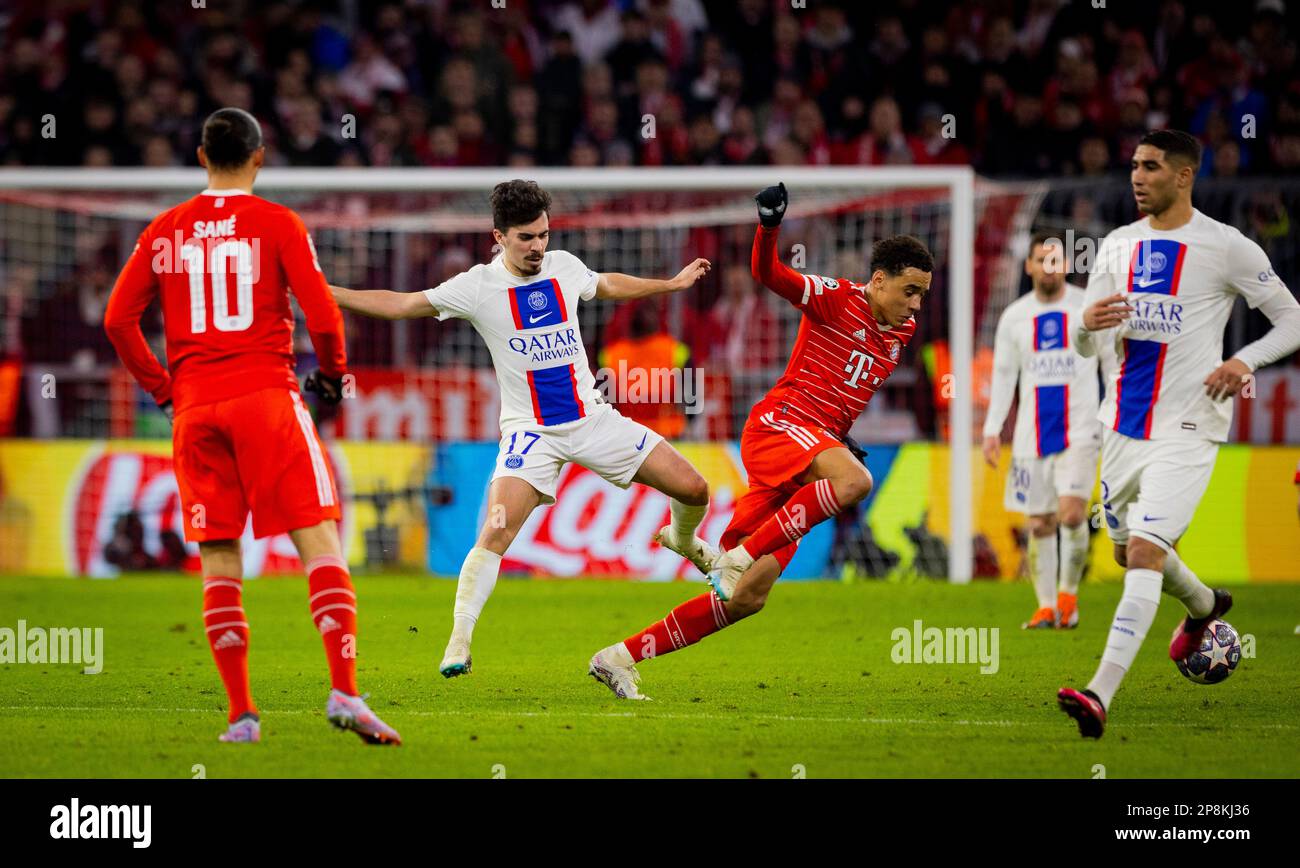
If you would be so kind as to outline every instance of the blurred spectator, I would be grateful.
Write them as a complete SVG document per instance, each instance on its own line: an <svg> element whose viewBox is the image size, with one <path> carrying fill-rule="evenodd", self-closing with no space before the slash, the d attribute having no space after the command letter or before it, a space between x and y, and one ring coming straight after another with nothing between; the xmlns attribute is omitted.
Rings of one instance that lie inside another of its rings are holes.
<svg viewBox="0 0 1300 868"><path fill-rule="evenodd" d="M619 10L614 0L577 0L568 3L555 15L554 25L556 30L568 32L573 40L574 52L585 65L603 59L619 40L621 25Z"/></svg>
<svg viewBox="0 0 1300 868"><path fill-rule="evenodd" d="M697 153L722 163L793 162L850 164L950 163L972 158L985 174L1084 172L1083 140L1099 137L1113 161L1122 158L1146 129L1167 126L1190 129L1213 150L1235 140L1239 172L1268 173L1291 168L1291 122L1283 119L1298 76L1296 10L1284 0L1247 0L1246 6L1162 0L1146 16L1125 12L1105 16L1060 0L989 4L902 0L873 5L825 1L805 8L763 0L531 0L500 9L450 3L342 4L269 0L241 27L224 13L164 12L142 3L105 4L82 1L21 7L5 32L0 74L0 161L10 165L193 165L197 130L205 114L222 105L238 105L263 116L272 165L481 165L491 161L549 165L591 159L590 144L602 163L681 164ZM358 140L344 140L339 124L353 114ZM59 136L43 136L47 116L58 118ZM611 135L609 100L618 119Z"/></svg>
<svg viewBox="0 0 1300 868"><path fill-rule="evenodd" d="M1078 158L1079 171L1082 175L1092 177L1102 176L1108 173L1110 169L1110 155L1105 139L1096 135L1085 138L1079 145Z"/></svg>
<svg viewBox="0 0 1300 868"><path fill-rule="evenodd" d="M631 95L635 89L635 76L637 68L645 61L663 59L662 55L650 41L648 26L644 16L636 11L624 12L621 18L620 40L606 53L604 59L612 75L616 95L621 98Z"/></svg>
<svg viewBox="0 0 1300 868"><path fill-rule="evenodd" d="M342 72L340 79L343 93L363 110L369 109L380 92L403 92L406 88L405 77L392 61L378 51L372 37L363 33L355 41L355 55L352 61Z"/></svg>
<svg viewBox="0 0 1300 868"><path fill-rule="evenodd" d="M289 119L287 136L279 143L278 149L290 166L308 166L331 165L337 161L340 149L339 144L324 134L322 128L320 106L314 99L304 98L297 102Z"/></svg>
<svg viewBox="0 0 1300 868"><path fill-rule="evenodd" d="M881 96L870 106L868 130L855 139L844 144L838 151L835 162L842 164L883 165L888 164L909 164L914 162L914 155L919 144L904 133L899 105L891 96Z"/></svg>
<svg viewBox="0 0 1300 868"><path fill-rule="evenodd" d="M669 333L655 303L641 301L633 313L627 336L607 343L599 353L599 363L605 376L610 398L622 414L669 438L680 437L685 429L685 413L679 402L682 397L675 388L688 365L689 349Z"/></svg>
<svg viewBox="0 0 1300 868"><path fill-rule="evenodd" d="M944 112L942 107L934 103L927 103L919 110L920 132L913 146L915 159L918 164L938 164L961 165L970 163L969 151L955 138L955 131L949 132L949 121Z"/></svg>
<svg viewBox="0 0 1300 868"><path fill-rule="evenodd" d="M722 294L709 312L705 326L710 343L701 355L703 361L729 372L748 373L765 371L780 363L783 350L781 324L773 305L771 293L756 283L747 264L733 264L725 267L722 274Z"/></svg>

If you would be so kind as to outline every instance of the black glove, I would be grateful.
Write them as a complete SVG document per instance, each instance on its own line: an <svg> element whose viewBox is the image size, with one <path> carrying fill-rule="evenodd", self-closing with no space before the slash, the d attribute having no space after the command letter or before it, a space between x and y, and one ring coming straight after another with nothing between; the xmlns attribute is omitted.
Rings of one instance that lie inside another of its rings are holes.
<svg viewBox="0 0 1300 868"><path fill-rule="evenodd" d="M846 434L841 439L845 445L862 464L866 465L867 452L855 439Z"/></svg>
<svg viewBox="0 0 1300 868"><path fill-rule="evenodd" d="M336 378L325 375L320 369L316 369L308 375L303 385L304 390L318 395L324 403L336 406L343 398L343 377Z"/></svg>
<svg viewBox="0 0 1300 868"><path fill-rule="evenodd" d="M772 228L779 226L788 204L788 196L784 183L766 188L754 197L758 205L759 220L762 226Z"/></svg>

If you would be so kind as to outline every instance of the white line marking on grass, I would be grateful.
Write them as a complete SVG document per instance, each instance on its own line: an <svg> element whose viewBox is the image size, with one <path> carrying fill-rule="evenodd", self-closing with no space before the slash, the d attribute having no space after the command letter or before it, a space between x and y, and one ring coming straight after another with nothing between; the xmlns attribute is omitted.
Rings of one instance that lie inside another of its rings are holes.
<svg viewBox="0 0 1300 868"><path fill-rule="evenodd" d="M926 719L903 718L803 716L740 713L731 715L705 714L656 713L648 709L643 712L588 712L491 710L475 711L453 710L409 710L399 706L384 709L386 713L420 717L470 717L585 718L705 720L709 721L742 719L808 723L834 723L890 725L981 726L1007 728L1047 726L1060 726L1060 719L1024 721L932 718ZM154 714L178 713L223 714L224 708L162 707L123 707L18 705L0 706L0 711L109 712L134 712ZM1173 721L1169 722L1142 722L1115 724L1121 728L1184 728L1213 729L1201 724ZM1300 724L1232 723L1232 729L1300 730ZM268 712L270 716L319 713L309 709L282 709Z"/></svg>

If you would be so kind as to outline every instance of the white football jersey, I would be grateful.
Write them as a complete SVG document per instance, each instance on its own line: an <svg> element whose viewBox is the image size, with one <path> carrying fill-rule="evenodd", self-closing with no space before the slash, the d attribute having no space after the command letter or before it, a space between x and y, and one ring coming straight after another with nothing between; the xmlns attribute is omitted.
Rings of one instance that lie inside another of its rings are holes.
<svg viewBox="0 0 1300 868"><path fill-rule="evenodd" d="M1079 321L1075 333L1080 352L1114 354L1116 365L1103 364L1105 396L1097 416L1105 427L1137 439L1192 439L1225 442L1230 428L1233 401L1214 402L1206 393L1205 379L1223 362L1223 333L1237 295L1242 295L1253 309L1265 304L1295 306L1297 302L1273 270L1264 251L1234 227L1218 222L1194 209L1191 221L1174 230L1152 230L1146 218L1112 231L1102 242L1096 265L1088 281L1085 306L1115 293L1127 293L1134 312L1121 326L1089 333Z"/></svg>
<svg viewBox="0 0 1300 868"><path fill-rule="evenodd" d="M545 252L539 274L524 278L515 276L506 267L500 254L488 264L480 264L424 292L428 300L439 311L438 319L461 318L470 322L486 343L492 357L501 398L500 426L503 432L519 426L552 426L572 422L589 415L602 400L594 383L577 318L577 302L594 298L599 277L576 257L562 249Z"/></svg>
<svg viewBox="0 0 1300 868"><path fill-rule="evenodd" d="M1019 458L1048 456L1086 442L1099 443L1101 429L1097 419L1099 396L1096 358L1083 357L1074 346L1073 329L1080 321L1085 292L1082 288L1067 285L1060 300L1044 304L1032 290L1007 306L1000 317L995 338L993 379L983 436L998 436L1012 403L1013 392L1019 379L1019 408L1012 443L1012 454Z"/></svg>

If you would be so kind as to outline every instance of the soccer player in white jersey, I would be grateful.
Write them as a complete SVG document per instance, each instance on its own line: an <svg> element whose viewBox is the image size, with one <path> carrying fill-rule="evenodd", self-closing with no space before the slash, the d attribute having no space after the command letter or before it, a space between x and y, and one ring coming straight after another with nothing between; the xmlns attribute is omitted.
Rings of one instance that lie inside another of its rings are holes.
<svg viewBox="0 0 1300 868"><path fill-rule="evenodd" d="M578 303L596 298L627 300L688 289L711 268L707 259L696 259L670 280L648 279L617 273L593 273L576 256L561 250L548 251L550 196L533 181L514 180L496 185L491 196L495 239L502 251L490 263L478 265L422 293L331 288L340 308L388 320L431 316L467 319L485 340L492 357L502 401L500 451L489 488L487 519L459 574L452 633L439 671L447 678L471 672L471 633L496 583L502 557L534 508L554 502L558 477L567 461L586 467L622 489L639 482L669 495L672 521L655 538L707 574L718 553L695 534L708 508L708 485L696 469L659 434L623 416L603 400L594 383L576 314Z"/></svg>
<svg viewBox="0 0 1300 868"><path fill-rule="evenodd" d="M1131 161L1131 183L1141 220L1115 230L1104 239L1089 280L1081 326L1074 333L1081 353L1113 349L1120 363L1110 375L1099 414L1103 429L1101 476L1103 505L1117 563L1126 568L1123 592L1098 669L1085 690L1062 688L1058 693L1059 707L1077 721L1082 737L1101 737L1112 700L1154 619L1162 590L1178 599L1188 610L1170 645L1170 658L1179 660L1197 647L1206 624L1232 607L1228 591L1209 589L1180 559L1174 547L1188 527L1211 476L1219 443L1226 441L1231 419L1231 400L1253 371L1300 349L1300 305L1275 273L1264 251L1234 227L1215 221L1192 207L1191 192L1202 154L1198 141L1182 131L1157 130L1142 137ZM1238 294L1270 318L1271 330L1224 362L1222 358L1224 329Z"/></svg>
<svg viewBox="0 0 1300 868"><path fill-rule="evenodd" d="M1067 284L1064 245L1045 232L1033 236L1024 266L1033 290L1010 304L1000 316L996 332L991 397L984 427L983 455L990 466L997 468L1001 446L1000 434L1019 382L1019 408L1012 441L1012 461L1005 494L1006 509L1026 515L1029 535L1027 543L1030 578L1037 596L1037 609L1024 629L1076 628L1078 622L1077 591L1090 544L1085 510L1096 480L1099 446L1097 359L1080 356L1070 335L1082 312L1084 290Z"/></svg>

